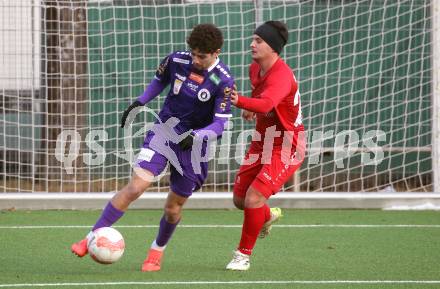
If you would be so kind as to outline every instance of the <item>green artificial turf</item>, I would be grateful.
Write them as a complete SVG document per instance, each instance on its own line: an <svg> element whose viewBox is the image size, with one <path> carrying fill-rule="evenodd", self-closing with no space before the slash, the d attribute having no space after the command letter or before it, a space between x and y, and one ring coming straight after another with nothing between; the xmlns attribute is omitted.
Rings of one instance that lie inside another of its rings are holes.
<svg viewBox="0 0 440 289"><path fill-rule="evenodd" d="M186 210L182 220L166 250L161 272L143 273L139 271L147 250L157 233L157 225L162 214L160 210L130 210L115 226L124 236L126 243L126 250L121 260L111 265L99 265L87 256L81 259L71 254L69 245L84 237L99 215L101 211L0 211L0 288L236 288L379 288L440 288L440 212L430 211L329 210L284 210L284 218L274 227L270 236L266 239L258 241L251 260L251 269L246 272L232 272L224 270L240 237L242 212L237 210ZM149 225L153 227L132 227L137 225ZM201 227L191 225L207 225ZM394 225L409 225L400 227Z"/></svg>

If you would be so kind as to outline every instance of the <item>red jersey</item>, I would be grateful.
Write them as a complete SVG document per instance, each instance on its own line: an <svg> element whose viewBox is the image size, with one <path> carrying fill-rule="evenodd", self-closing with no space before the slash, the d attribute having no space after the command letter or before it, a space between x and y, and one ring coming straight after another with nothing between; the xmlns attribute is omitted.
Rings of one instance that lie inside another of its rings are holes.
<svg viewBox="0 0 440 289"><path fill-rule="evenodd" d="M264 136L267 128L275 125L277 131L281 132L280 136L274 138L274 146L280 146L283 141L283 131L290 131L296 134L300 131L304 131L304 127L302 123L300 96L296 79L292 70L280 57L267 72L264 76L260 76L260 67L258 63L254 62L250 65L249 76L251 81L252 97L250 98L239 96L237 106L256 113L256 129L262 137L260 141L255 142L255 145L262 144L264 140Z"/></svg>

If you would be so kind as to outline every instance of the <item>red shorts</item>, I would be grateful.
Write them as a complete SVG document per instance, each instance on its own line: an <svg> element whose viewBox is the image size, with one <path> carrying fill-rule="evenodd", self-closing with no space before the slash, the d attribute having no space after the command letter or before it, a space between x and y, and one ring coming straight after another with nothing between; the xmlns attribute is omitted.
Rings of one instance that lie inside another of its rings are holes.
<svg viewBox="0 0 440 289"><path fill-rule="evenodd" d="M287 161L286 158L282 158L282 154L281 149L273 148L269 163L269 158L263 162L261 157L262 153L261 150L252 145L249 149L244 159L246 163L249 159L250 155L253 154L251 158L255 158L258 154L258 159L250 164L243 164L236 176L234 187L234 195L243 198L245 198L247 190L251 186L258 191L268 199L272 195L276 194L280 189L291 177L294 173L301 165L304 159L305 151L305 142L304 140L297 144L296 157L295 154L295 149L291 154L293 158L286 157L291 161Z"/></svg>

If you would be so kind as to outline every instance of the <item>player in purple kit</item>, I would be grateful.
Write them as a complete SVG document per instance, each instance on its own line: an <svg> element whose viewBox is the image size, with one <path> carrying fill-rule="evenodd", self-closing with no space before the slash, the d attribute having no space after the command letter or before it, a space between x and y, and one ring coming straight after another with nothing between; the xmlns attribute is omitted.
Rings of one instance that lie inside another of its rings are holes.
<svg viewBox="0 0 440 289"><path fill-rule="evenodd" d="M142 148L138 156L133 175L128 184L114 196L104 209L92 230L113 225L116 221L120 219L130 204L138 198L150 185L154 177L159 175L170 162L170 191L164 207L164 212L157 235L142 266L142 271L159 271L163 254L166 246L181 218L182 207L193 191L200 188L207 176L208 163L202 156L206 154L208 140L221 137L227 118L232 116L230 110L230 96L234 81L227 66L218 58L223 42L222 32L212 24L201 24L194 27L187 41L190 51L178 51L170 54L162 60L153 79L141 96L125 110L121 120L121 127L125 126L126 120L131 110L144 105L153 99L170 84L170 89L154 126L147 134ZM87 255L87 238L72 245L71 251L80 257Z"/></svg>

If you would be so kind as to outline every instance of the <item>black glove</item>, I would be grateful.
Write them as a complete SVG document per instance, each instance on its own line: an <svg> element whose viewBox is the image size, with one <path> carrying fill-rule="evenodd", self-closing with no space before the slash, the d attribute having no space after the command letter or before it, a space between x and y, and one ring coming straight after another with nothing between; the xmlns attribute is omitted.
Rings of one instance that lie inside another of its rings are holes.
<svg viewBox="0 0 440 289"><path fill-rule="evenodd" d="M126 120L131 110L132 110L137 107L142 106L144 105L139 101L137 100L131 104L124 112L121 119L121 127L122 129L125 125Z"/></svg>
<svg viewBox="0 0 440 289"><path fill-rule="evenodd" d="M196 135L192 132L180 142L179 143L180 148L183 150L187 150L191 148L193 144L195 136Z"/></svg>

